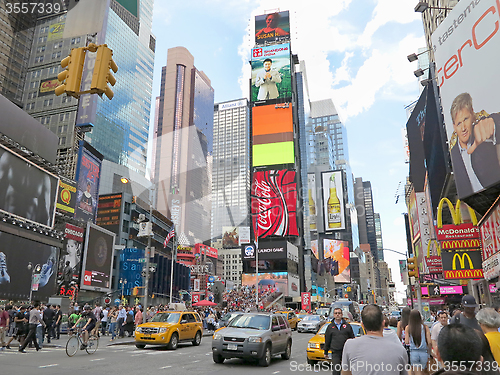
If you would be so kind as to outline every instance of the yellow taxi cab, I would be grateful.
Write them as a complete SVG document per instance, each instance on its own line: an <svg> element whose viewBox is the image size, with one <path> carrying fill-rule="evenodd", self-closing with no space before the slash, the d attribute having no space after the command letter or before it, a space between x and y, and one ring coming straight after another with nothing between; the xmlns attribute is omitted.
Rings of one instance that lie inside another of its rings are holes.
<svg viewBox="0 0 500 375"><path fill-rule="evenodd" d="M297 325L299 320L295 312L291 311L277 311L276 313L284 315L287 319L291 328L295 330L297 330Z"/></svg>
<svg viewBox="0 0 500 375"><path fill-rule="evenodd" d="M324 355L325 336L325 332L330 322L326 322L320 329L315 336L314 336L309 340L306 351L307 357L307 364L313 365L319 361L323 361L327 360ZM365 334L364 328L362 327L360 323L356 323L352 322L354 323L349 323L353 329L354 335L358 337Z"/></svg>
<svg viewBox="0 0 500 375"><path fill-rule="evenodd" d="M198 346L201 342L203 329L202 320L196 312L184 311L167 311L163 312L159 312L152 317L151 321L137 326L135 332L135 344L137 348L142 349L147 345L166 345L171 349L175 350L180 342L192 342L193 346Z"/></svg>

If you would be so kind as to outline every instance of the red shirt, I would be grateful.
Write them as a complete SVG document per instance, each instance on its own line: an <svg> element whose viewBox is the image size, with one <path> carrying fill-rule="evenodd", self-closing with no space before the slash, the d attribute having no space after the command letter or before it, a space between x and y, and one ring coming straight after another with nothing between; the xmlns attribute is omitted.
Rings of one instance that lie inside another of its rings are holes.
<svg viewBox="0 0 500 375"><path fill-rule="evenodd" d="M0 327L6 327L7 325L7 321L9 318L9 313L8 315L7 311L3 310L4 311L0 312Z"/></svg>

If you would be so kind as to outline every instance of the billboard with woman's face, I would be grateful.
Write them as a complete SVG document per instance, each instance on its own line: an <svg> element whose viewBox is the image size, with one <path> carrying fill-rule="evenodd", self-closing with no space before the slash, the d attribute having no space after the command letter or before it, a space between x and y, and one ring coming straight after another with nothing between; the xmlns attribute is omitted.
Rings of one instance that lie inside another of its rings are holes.
<svg viewBox="0 0 500 375"><path fill-rule="evenodd" d="M280 12L277 12L261 15L255 17L255 44L258 45L288 41L290 40L290 28L289 11L284 11Z"/></svg>

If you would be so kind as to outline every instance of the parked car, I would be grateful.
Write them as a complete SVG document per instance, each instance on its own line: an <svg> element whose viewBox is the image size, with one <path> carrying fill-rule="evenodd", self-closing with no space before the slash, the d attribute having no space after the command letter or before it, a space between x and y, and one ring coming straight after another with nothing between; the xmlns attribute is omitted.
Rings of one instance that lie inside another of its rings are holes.
<svg viewBox="0 0 500 375"><path fill-rule="evenodd" d="M235 317L230 321L227 327L221 329L214 333L212 341L212 346L213 362L221 364L226 359L232 358L257 359L261 366L269 366L272 356L279 355L285 360L289 359L291 355L292 339L292 331L288 322L283 315L279 314L251 313L246 313Z"/></svg>
<svg viewBox="0 0 500 375"><path fill-rule="evenodd" d="M150 322L138 325L135 331L135 342L137 348L142 349L147 345L166 345L171 349L176 350L179 342L191 342L195 346L200 345L202 337L203 328L202 321L198 314L194 312L182 311L170 311L168 312L160 312L154 315Z"/></svg>
<svg viewBox="0 0 500 375"><path fill-rule="evenodd" d="M298 323L297 327L297 331L300 332L312 332L316 333L326 321L324 317L319 315L307 315Z"/></svg>

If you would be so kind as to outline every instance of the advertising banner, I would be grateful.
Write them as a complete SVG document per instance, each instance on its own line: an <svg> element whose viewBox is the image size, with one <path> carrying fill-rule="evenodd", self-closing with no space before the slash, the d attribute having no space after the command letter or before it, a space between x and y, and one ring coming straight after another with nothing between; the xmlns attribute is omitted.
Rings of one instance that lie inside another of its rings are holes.
<svg viewBox="0 0 500 375"><path fill-rule="evenodd" d="M40 97L48 95L53 95L54 93L55 88L59 86L61 84L59 80L56 78L50 78L52 79L41 80L40 82L40 86L38 96Z"/></svg>
<svg viewBox="0 0 500 375"><path fill-rule="evenodd" d="M456 251L442 252L443 273L445 279L472 279L483 278L483 273L481 255L481 251L478 250L474 251Z"/></svg>
<svg viewBox="0 0 500 375"><path fill-rule="evenodd" d="M497 64L500 48L499 18L500 2L495 0L485 0L472 2L463 1L458 3L432 34L432 41L436 63L437 82L440 88L441 100L454 174L459 198L463 199L500 182L500 168L495 137L499 130L500 122L500 107L497 100L500 83L500 76L497 72Z"/></svg>
<svg viewBox="0 0 500 375"><path fill-rule="evenodd" d="M471 223L464 223L466 224L452 225L443 225L442 228L436 228L437 236L438 241L441 241L442 246L447 246L443 248L459 248L463 247L464 243L454 242L455 241L470 240L479 239L480 237L479 228ZM473 246L478 248L480 246Z"/></svg>
<svg viewBox="0 0 500 375"><path fill-rule="evenodd" d="M309 217L308 215L309 221L309 230L313 232L317 232L317 228L316 201L317 203L315 173L308 173L308 195Z"/></svg>
<svg viewBox="0 0 500 375"><path fill-rule="evenodd" d="M428 256L430 257L425 257L425 261L428 268L429 273L442 273L443 269L442 265L441 258L440 256Z"/></svg>
<svg viewBox="0 0 500 375"><path fill-rule="evenodd" d="M336 171L321 172L323 200L324 204L323 210L324 212L324 227L326 232L331 231L343 230L346 228L343 180L343 174L341 170Z"/></svg>
<svg viewBox="0 0 500 375"><path fill-rule="evenodd" d="M113 255L115 239L116 235L113 233L90 222L87 222L87 226L83 261L81 289L109 292L111 287L111 277L113 266Z"/></svg>
<svg viewBox="0 0 500 375"><path fill-rule="evenodd" d="M306 292L302 292L301 295L301 309L307 311L311 311L311 293Z"/></svg>
<svg viewBox="0 0 500 375"><path fill-rule="evenodd" d="M291 100L292 94L291 65L290 60L291 56L290 43L260 47L252 49L251 66L252 66L251 79L251 102L265 101L274 99Z"/></svg>
<svg viewBox="0 0 500 375"><path fill-rule="evenodd" d="M65 26L65 22L59 22L54 24L50 25L48 33L47 41L50 41L63 38L63 35Z"/></svg>
<svg viewBox="0 0 500 375"><path fill-rule="evenodd" d="M419 236L420 232L420 226L418 214L417 205L416 194L414 188L412 188L409 199L408 211L409 215L410 226L412 237L412 241L416 241L414 240Z"/></svg>
<svg viewBox="0 0 500 375"><path fill-rule="evenodd" d="M482 245L482 252L483 260L486 260L491 257L495 254L499 252L500 248L500 207L497 201L496 206L490 210L487 216L483 218L479 228L480 232L481 239Z"/></svg>
<svg viewBox="0 0 500 375"><path fill-rule="evenodd" d="M251 243L251 235L250 227L239 227L239 245Z"/></svg>
<svg viewBox="0 0 500 375"><path fill-rule="evenodd" d="M351 283L350 266L350 256L348 244L346 241L333 240L329 239L323 239L324 253L324 260L331 260L330 262L331 266L329 270L327 268L325 271L330 273L334 278L335 282L342 283Z"/></svg>
<svg viewBox="0 0 500 375"><path fill-rule="evenodd" d="M125 248L120 252L119 261L120 259L119 277L122 281L122 285L120 285L123 295L127 296L131 295L134 287L139 287L143 286L141 273L145 265L146 264L140 261L144 256L145 251L143 249L133 248Z"/></svg>
<svg viewBox="0 0 500 375"><path fill-rule="evenodd" d="M4 232L0 232L0 241L1 245L0 254L0 299L7 300L21 300L28 301L30 293L30 286L33 284L38 284L37 288L33 293L32 300L47 301L49 297L53 295L55 290L57 274L58 256L58 249L54 247L30 240ZM31 263L31 269L27 268Z"/></svg>
<svg viewBox="0 0 500 375"><path fill-rule="evenodd" d="M293 297L298 296L296 297L300 296L300 281L299 276L291 273L288 273L288 288L287 295Z"/></svg>
<svg viewBox="0 0 500 375"><path fill-rule="evenodd" d="M59 178L55 175L45 170L28 160L14 153L0 144L0 211L49 228L53 227L54 223L56 200L56 196L59 183Z"/></svg>
<svg viewBox="0 0 500 375"><path fill-rule="evenodd" d="M120 216L122 200L122 193L116 194L99 196L99 200L97 212L97 224L102 227L118 235L120 230Z"/></svg>
<svg viewBox="0 0 500 375"><path fill-rule="evenodd" d="M439 293L440 295L451 294L463 294L463 287L459 285L455 286L439 286ZM426 295L430 294L428 292L428 287L421 287L422 294Z"/></svg>
<svg viewBox="0 0 500 375"><path fill-rule="evenodd" d="M77 199L75 211L75 218L80 218L86 221L96 222L98 196L101 165L103 156L99 153L91 146L84 141L80 142L79 154L76 173L77 183Z"/></svg>
<svg viewBox="0 0 500 375"><path fill-rule="evenodd" d="M239 246L239 228L237 227L222 227L223 234L222 237L222 244L224 249L238 248Z"/></svg>
<svg viewBox="0 0 500 375"><path fill-rule="evenodd" d="M259 261L269 259L287 259L287 241L275 241L273 242L263 243L259 243L259 247L258 256ZM242 260L255 260L255 245L242 245Z"/></svg>
<svg viewBox="0 0 500 375"><path fill-rule="evenodd" d="M192 304L200 302L201 298L200 297L200 293L192 293Z"/></svg>
<svg viewBox="0 0 500 375"><path fill-rule="evenodd" d="M272 105L258 106L252 108L252 164L254 167L259 166L268 166L280 164L293 164L295 160L292 106L289 102Z"/></svg>
<svg viewBox="0 0 500 375"><path fill-rule="evenodd" d="M194 254L204 254L209 258L213 258L217 259L218 257L218 250L215 248L206 245L200 244L195 244L194 249Z"/></svg>
<svg viewBox="0 0 500 375"><path fill-rule="evenodd" d="M278 12L255 16L255 44L259 45L282 42L290 40L290 26L289 11L281 11L283 12Z"/></svg>
<svg viewBox="0 0 500 375"><path fill-rule="evenodd" d="M59 186L58 190L56 207L57 211L63 213L71 215L69 216L74 216L77 194L76 182L63 177L59 181Z"/></svg>
<svg viewBox="0 0 500 375"><path fill-rule="evenodd" d="M486 260L482 262L482 266L484 274L484 278L487 280L490 280L496 277L500 276L500 253L495 253L495 254Z"/></svg>
<svg viewBox="0 0 500 375"><path fill-rule="evenodd" d="M71 286L79 286L80 281L82 253L84 234L84 230L83 228L66 223L64 233L64 247L61 253L58 276L58 295L72 296L74 292L74 288Z"/></svg>
<svg viewBox="0 0 500 375"><path fill-rule="evenodd" d="M297 192L295 178L296 172L288 170L271 170L265 171L254 172L251 195L251 208L252 222L255 235L260 238L264 238L270 236L298 236L298 231L296 213Z"/></svg>

